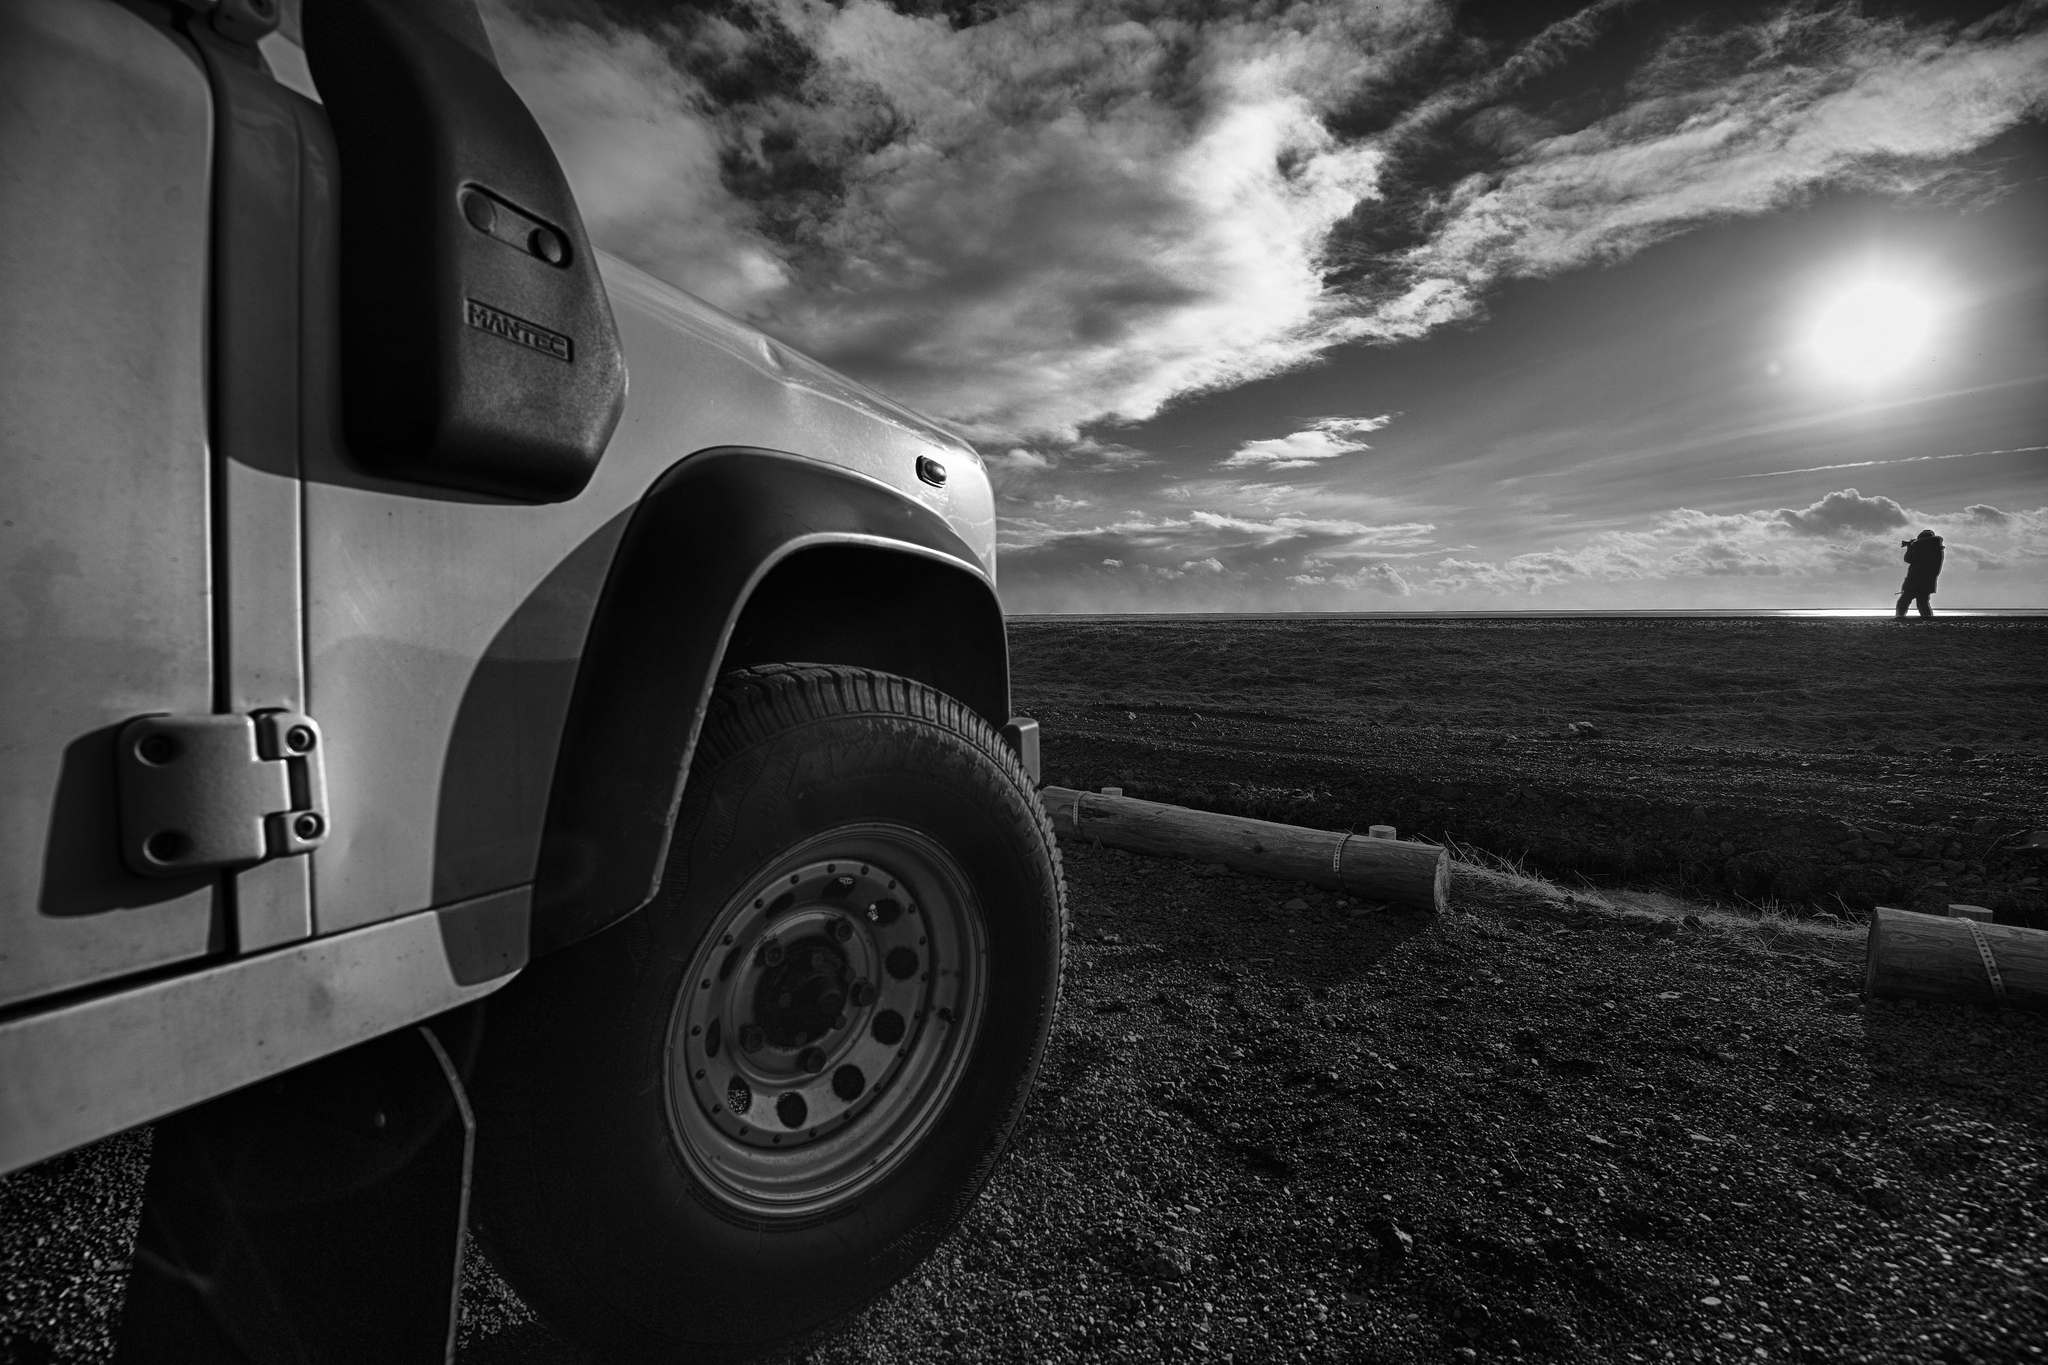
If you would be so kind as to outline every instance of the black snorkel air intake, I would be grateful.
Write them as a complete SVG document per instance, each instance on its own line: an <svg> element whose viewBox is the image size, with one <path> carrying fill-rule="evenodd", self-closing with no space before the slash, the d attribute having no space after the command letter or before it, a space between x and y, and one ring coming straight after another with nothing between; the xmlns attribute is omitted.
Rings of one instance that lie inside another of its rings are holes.
<svg viewBox="0 0 2048 1365"><path fill-rule="evenodd" d="M573 196L540 126L500 73L474 0L305 0L303 23L308 59L326 108L340 156L340 260L343 423L352 457L369 469L396 478L533 502L566 501L586 486L620 417L626 386L625 367L609 302Z"/></svg>

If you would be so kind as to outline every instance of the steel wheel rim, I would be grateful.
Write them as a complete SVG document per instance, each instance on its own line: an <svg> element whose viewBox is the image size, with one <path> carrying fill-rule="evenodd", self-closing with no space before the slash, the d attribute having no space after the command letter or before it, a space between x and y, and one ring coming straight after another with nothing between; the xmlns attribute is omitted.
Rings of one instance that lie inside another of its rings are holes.
<svg viewBox="0 0 2048 1365"><path fill-rule="evenodd" d="M986 932L978 901L957 862L931 838L905 827L879 823L843 826L808 840L781 856L722 906L680 985L672 1013L664 1072L668 1114L675 1147L703 1185L735 1211L755 1217L802 1218L854 1200L890 1175L937 1122L965 1073L982 1020L987 994Z"/></svg>

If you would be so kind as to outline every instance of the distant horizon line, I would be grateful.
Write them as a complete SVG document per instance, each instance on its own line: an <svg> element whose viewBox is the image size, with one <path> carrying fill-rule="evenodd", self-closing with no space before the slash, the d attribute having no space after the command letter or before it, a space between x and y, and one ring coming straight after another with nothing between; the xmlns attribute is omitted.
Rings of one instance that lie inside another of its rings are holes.
<svg viewBox="0 0 2048 1365"><path fill-rule="evenodd" d="M1385 610L1379 611L1252 611L1232 612L1163 610L1146 612L1119 611L1005 612L1008 620L1129 619L1175 618L1194 620L1215 620L1323 618L1327 619L1500 618L1776 618L1887 619L1895 615L1892 607L1725 608ZM1935 619L1947 617L2048 617L2048 607L1960 607L1936 610Z"/></svg>

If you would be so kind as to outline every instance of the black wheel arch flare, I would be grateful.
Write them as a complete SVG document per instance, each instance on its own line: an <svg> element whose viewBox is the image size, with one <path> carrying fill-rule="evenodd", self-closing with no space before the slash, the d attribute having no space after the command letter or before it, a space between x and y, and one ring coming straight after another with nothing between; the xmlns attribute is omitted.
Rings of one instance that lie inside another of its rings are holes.
<svg viewBox="0 0 2048 1365"><path fill-rule="evenodd" d="M626 526L606 579L582 655L549 798L533 902L532 952L542 954L606 928L646 904L657 891L691 756L717 678L728 669L770 662L846 663L913 677L962 701L1000 731L1008 718L1009 676L1003 617L993 584L969 548L941 517L886 485L848 470L775 451L734 447L699 452L673 466L649 489Z"/></svg>

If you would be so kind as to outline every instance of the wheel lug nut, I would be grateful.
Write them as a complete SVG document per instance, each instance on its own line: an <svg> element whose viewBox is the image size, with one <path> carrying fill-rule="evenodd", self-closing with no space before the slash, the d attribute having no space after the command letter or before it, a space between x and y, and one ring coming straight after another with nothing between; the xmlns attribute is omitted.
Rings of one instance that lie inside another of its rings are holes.
<svg viewBox="0 0 2048 1365"><path fill-rule="evenodd" d="M783 961L785 954L783 947L776 941L770 940L762 944L759 954L762 964L769 967L779 966Z"/></svg>
<svg viewBox="0 0 2048 1365"><path fill-rule="evenodd" d="M823 1070L827 1060L824 1051L817 1047L808 1047L800 1054L799 1065L808 1074L817 1074Z"/></svg>
<svg viewBox="0 0 2048 1365"><path fill-rule="evenodd" d="M836 1015L833 1021L832 1027L836 1030L845 1028L848 1022L848 1016L843 1012Z"/></svg>
<svg viewBox="0 0 2048 1365"><path fill-rule="evenodd" d="M872 982L864 979L851 986L850 999L854 1006L863 1008L873 1003L877 994L876 988Z"/></svg>
<svg viewBox="0 0 2048 1365"><path fill-rule="evenodd" d="M844 919L834 919L830 931L834 939L842 943L847 941L852 937L853 927L850 922Z"/></svg>
<svg viewBox="0 0 2048 1365"><path fill-rule="evenodd" d="M757 1025L750 1023L742 1026L739 1037L740 1045L743 1051L751 1054L759 1051L765 1044L765 1035L762 1029Z"/></svg>

